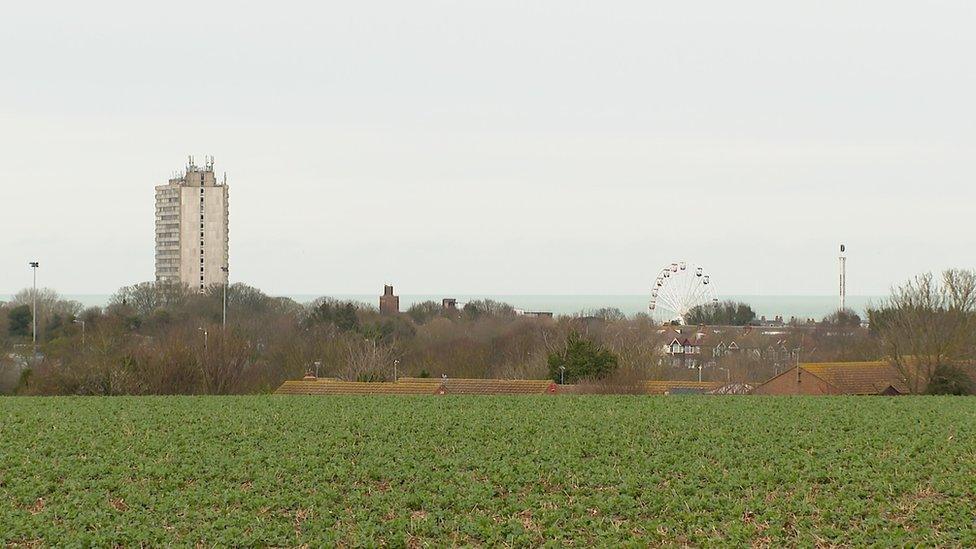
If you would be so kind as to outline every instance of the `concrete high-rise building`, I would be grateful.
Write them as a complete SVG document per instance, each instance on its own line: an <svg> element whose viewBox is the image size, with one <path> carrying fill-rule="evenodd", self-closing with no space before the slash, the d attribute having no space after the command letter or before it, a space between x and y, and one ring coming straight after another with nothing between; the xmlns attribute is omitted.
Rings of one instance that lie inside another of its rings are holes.
<svg viewBox="0 0 976 549"><path fill-rule="evenodd" d="M202 290L211 285L222 285L227 283L229 266L228 207L228 187L225 176L222 182L217 182L213 168L213 157L208 158L203 168L196 166L191 156L188 165L183 173L169 180L167 184L155 187L156 205L155 232L156 236L155 263L156 280L162 282L181 282L195 289Z"/></svg>

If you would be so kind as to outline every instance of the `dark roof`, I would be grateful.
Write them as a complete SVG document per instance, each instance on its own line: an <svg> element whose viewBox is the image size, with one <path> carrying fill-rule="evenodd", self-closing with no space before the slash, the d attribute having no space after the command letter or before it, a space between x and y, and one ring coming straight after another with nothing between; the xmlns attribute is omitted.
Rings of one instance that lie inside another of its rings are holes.
<svg viewBox="0 0 976 549"><path fill-rule="evenodd" d="M678 391L691 389L700 392L705 392L716 389L722 386L723 382L673 381L644 381L642 385L645 394L653 395L674 394L677 389Z"/></svg>
<svg viewBox="0 0 976 549"><path fill-rule="evenodd" d="M680 387L676 387L667 392L670 395L676 395L699 394L705 394L706 390L702 388Z"/></svg>

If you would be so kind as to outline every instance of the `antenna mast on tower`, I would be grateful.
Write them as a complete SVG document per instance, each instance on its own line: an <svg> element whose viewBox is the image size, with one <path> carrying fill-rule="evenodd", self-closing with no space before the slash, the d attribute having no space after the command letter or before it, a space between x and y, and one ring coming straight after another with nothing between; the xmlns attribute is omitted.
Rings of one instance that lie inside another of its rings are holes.
<svg viewBox="0 0 976 549"><path fill-rule="evenodd" d="M840 271L839 280L839 289L840 309L842 310L846 309L846 246L842 244L840 245L839 266Z"/></svg>

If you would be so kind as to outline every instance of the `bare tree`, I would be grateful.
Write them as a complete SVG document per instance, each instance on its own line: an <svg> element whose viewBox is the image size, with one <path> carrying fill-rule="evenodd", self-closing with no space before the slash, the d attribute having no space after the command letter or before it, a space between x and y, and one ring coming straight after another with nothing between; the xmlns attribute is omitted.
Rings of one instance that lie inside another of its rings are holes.
<svg viewBox="0 0 976 549"><path fill-rule="evenodd" d="M211 326L206 332L203 346L198 356L198 363L204 383L205 392L209 394L230 394L236 390L245 373L249 363L250 347L248 343L230 332L226 332L215 326Z"/></svg>
<svg viewBox="0 0 976 549"><path fill-rule="evenodd" d="M930 273L918 276L892 291L892 295L881 308L870 312L872 330L879 335L885 354L897 370L911 393L923 392L939 367L954 366L972 358L976 310L976 272L963 270L948 270L943 273L941 283Z"/></svg>
<svg viewBox="0 0 976 549"><path fill-rule="evenodd" d="M55 317L68 322L80 313L84 307L77 301L63 299L55 290L48 288L38 288L36 292L37 300L37 325L39 336L44 335L48 326ZM11 301L11 305L32 305L34 292L33 288L27 288L17 293Z"/></svg>
<svg viewBox="0 0 976 549"><path fill-rule="evenodd" d="M194 334L185 329L178 329L170 332L148 344L138 346L132 353L132 374L128 383L128 392L136 394L191 394L199 392L202 378L202 370L198 366L198 357L189 343Z"/></svg>
<svg viewBox="0 0 976 549"><path fill-rule="evenodd" d="M394 362L397 358L395 344L374 339L366 339L354 334L342 336L342 342L345 353L345 363L340 366L339 375L342 379L353 381L360 379L392 379Z"/></svg>
<svg viewBox="0 0 976 549"><path fill-rule="evenodd" d="M127 305L143 316L149 316L157 310L181 305L185 303L193 293L189 286L180 283L160 282L145 282L121 288L110 298L110 306Z"/></svg>

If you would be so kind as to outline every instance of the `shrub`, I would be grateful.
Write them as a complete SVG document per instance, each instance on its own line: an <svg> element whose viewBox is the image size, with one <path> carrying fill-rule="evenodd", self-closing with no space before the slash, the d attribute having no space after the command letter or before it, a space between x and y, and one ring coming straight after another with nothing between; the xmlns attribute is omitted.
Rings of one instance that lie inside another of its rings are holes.
<svg viewBox="0 0 976 549"><path fill-rule="evenodd" d="M558 382L573 383L583 379L602 379L614 373L618 366L618 357L608 350L590 340L583 338L579 333L574 331L568 335L566 346L563 350L551 353L548 355L549 374L552 379Z"/></svg>
<svg viewBox="0 0 976 549"><path fill-rule="evenodd" d="M926 393L932 395L969 395L974 393L973 381L969 376L966 371L959 367L945 365L941 365L936 368L930 381L927 386Z"/></svg>
<svg viewBox="0 0 976 549"><path fill-rule="evenodd" d="M19 336L26 337L30 336L32 325L32 316L30 306L26 305L20 305L9 310L8 315L9 321L8 328L10 336Z"/></svg>
<svg viewBox="0 0 976 549"><path fill-rule="evenodd" d="M388 381L385 375L381 373L377 372L365 372L358 375L356 379L357 382L384 382Z"/></svg>

